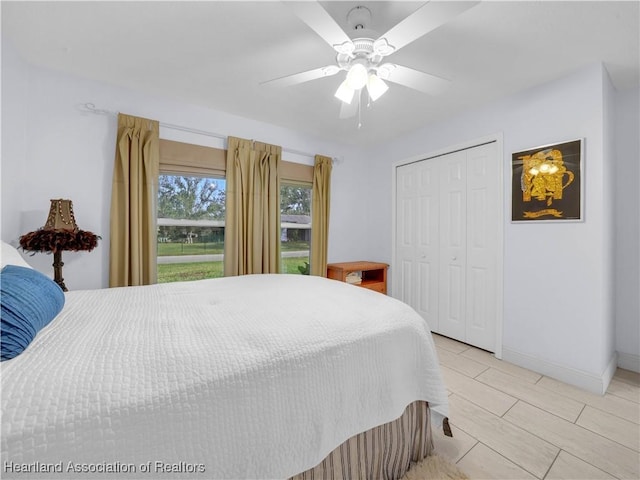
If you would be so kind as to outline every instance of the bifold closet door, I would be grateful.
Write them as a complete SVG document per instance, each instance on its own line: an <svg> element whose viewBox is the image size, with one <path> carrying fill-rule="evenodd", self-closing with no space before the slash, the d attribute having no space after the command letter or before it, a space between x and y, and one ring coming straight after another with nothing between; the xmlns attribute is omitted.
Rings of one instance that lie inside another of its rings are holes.
<svg viewBox="0 0 640 480"><path fill-rule="evenodd" d="M465 342L493 352L495 349L499 294L498 290L499 274L498 269L502 243L500 236L502 218L500 205L502 182L500 160L495 142L467 150L467 198L466 319Z"/></svg>
<svg viewBox="0 0 640 480"><path fill-rule="evenodd" d="M421 314L433 331L491 351L495 350L497 302L497 275L500 222L500 165L495 143L480 146L398 167L396 171L396 259L398 266L397 295Z"/></svg>
<svg viewBox="0 0 640 480"><path fill-rule="evenodd" d="M398 298L410 305L426 320L431 330L438 331L438 303L439 238L438 234L439 224L439 159L430 160L397 167L396 174L396 253L399 270L398 274L399 293Z"/></svg>
<svg viewBox="0 0 640 480"><path fill-rule="evenodd" d="M439 258L439 295L440 317L438 333L458 340L465 341L466 322L466 284L467 228L467 187L466 182L467 160L467 151L460 151L443 157L444 161L440 169L439 179L440 183L439 206L440 215L439 230L440 243Z"/></svg>
<svg viewBox="0 0 640 480"><path fill-rule="evenodd" d="M499 165L494 142L448 155L440 173L440 238L439 303L440 313L438 333L491 351L495 351L497 301L497 256L499 224L498 204L500 183Z"/></svg>

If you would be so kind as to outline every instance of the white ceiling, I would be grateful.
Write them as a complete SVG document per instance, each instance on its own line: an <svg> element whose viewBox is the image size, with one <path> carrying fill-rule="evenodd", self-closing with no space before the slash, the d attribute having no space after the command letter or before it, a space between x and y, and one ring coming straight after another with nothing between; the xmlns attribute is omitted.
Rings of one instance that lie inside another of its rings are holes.
<svg viewBox="0 0 640 480"><path fill-rule="evenodd" d="M502 2L486 0L388 57L390 61L452 80L448 90L435 97L395 84L371 108L362 110L362 127L357 129L357 119L339 119L340 103L333 95L344 74L287 87L260 85L264 81L334 63L336 53L281 1L246 2L2 2L2 35L31 63L130 88L144 90L179 100L306 132L333 141L357 145L371 145L541 83L561 77L581 67L602 60L618 90L639 87L640 39L639 35L640 1L520 1ZM330 2L320 2L347 32L346 14L354 6L365 5L372 11L372 28L381 34L417 9L424 2Z"/></svg>

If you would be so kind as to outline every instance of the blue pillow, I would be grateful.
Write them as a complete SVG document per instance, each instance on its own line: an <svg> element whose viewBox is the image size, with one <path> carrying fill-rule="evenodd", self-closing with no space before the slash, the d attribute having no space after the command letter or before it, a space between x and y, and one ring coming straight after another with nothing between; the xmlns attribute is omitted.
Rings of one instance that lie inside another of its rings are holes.
<svg viewBox="0 0 640 480"><path fill-rule="evenodd" d="M63 291L54 281L36 270L14 265L6 265L0 273L1 315L0 335L1 339L1 361L13 358L23 352L39 331L52 321L64 306L65 298Z"/></svg>

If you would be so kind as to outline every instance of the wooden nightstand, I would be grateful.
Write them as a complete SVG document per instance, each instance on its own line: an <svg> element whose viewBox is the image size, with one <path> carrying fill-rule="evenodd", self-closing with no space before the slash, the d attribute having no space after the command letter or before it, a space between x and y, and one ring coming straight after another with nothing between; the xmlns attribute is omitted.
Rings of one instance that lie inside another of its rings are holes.
<svg viewBox="0 0 640 480"><path fill-rule="evenodd" d="M333 279L345 282L348 274L354 272L361 272L362 282L355 285L366 288L385 294L387 293L387 274L388 264L375 262L363 261L352 262L332 263L327 265L327 277Z"/></svg>

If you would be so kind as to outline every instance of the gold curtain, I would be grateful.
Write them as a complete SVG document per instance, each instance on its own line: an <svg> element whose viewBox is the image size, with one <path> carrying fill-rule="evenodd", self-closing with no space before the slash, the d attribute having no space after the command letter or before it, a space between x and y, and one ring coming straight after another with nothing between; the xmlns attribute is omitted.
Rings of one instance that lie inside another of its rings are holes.
<svg viewBox="0 0 640 480"><path fill-rule="evenodd" d="M226 174L226 202L224 272L225 276L229 276L259 273L278 273L280 269L280 216L279 193L280 187L279 170L282 151L280 147L229 136L228 140Z"/></svg>
<svg viewBox="0 0 640 480"><path fill-rule="evenodd" d="M330 191L332 164L332 158L320 155L315 156L312 193L312 206L311 253L310 251L311 260L310 273L314 275L327 277L327 259L330 205Z"/></svg>
<svg viewBox="0 0 640 480"><path fill-rule="evenodd" d="M114 287L153 284L157 282L156 256L157 252L156 239L156 213L159 167L159 122L123 114L119 114L112 191L110 222L110 257L109 286Z"/></svg>

